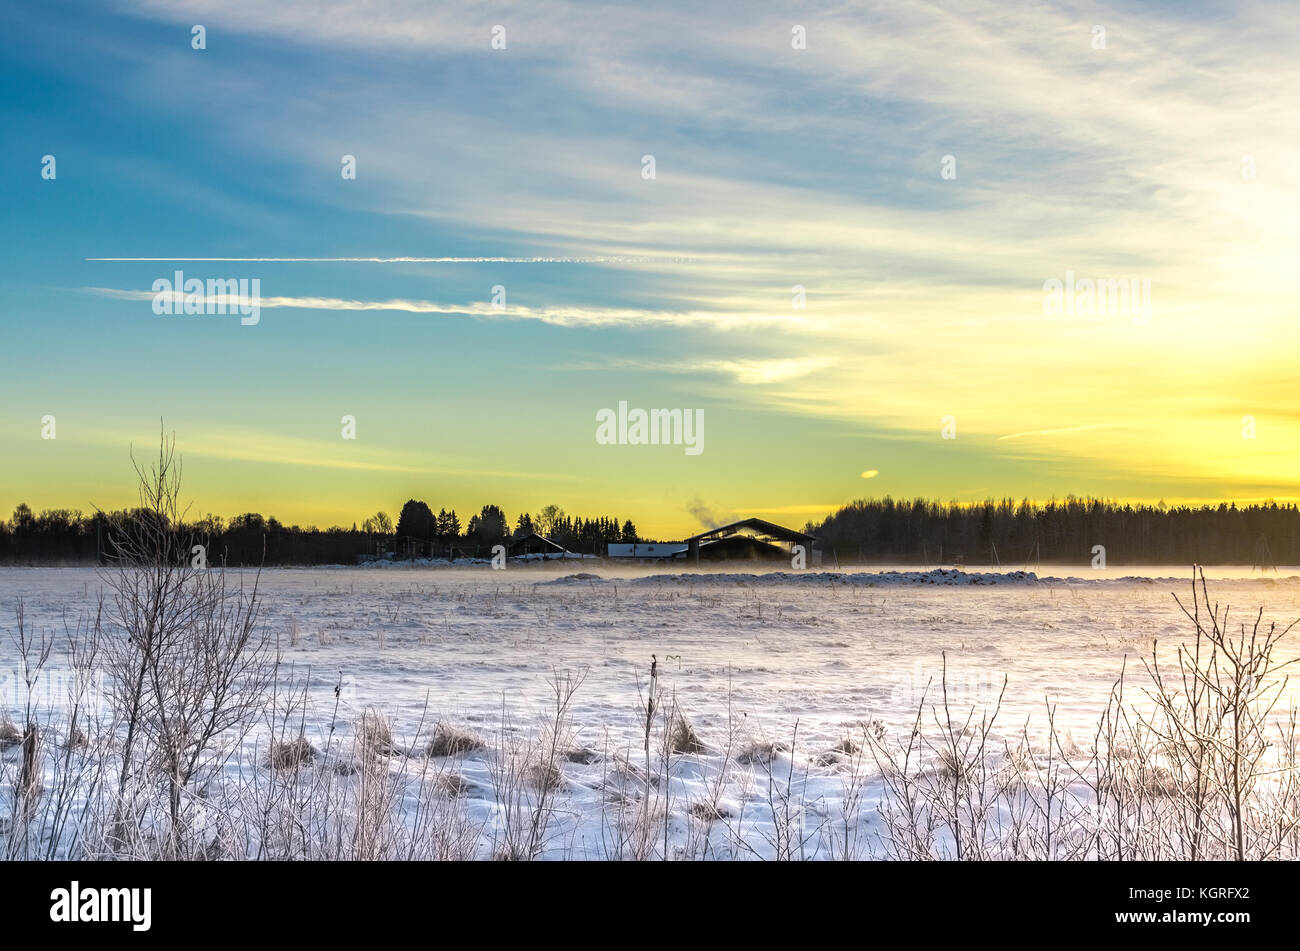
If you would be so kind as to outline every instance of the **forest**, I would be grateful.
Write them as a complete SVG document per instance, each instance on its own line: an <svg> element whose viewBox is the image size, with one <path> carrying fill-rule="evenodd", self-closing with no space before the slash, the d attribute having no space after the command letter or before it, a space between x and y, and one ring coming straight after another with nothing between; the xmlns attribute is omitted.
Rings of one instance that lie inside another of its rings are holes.
<svg viewBox="0 0 1300 951"><path fill-rule="evenodd" d="M1260 503L1240 507L1232 503L1195 506L1124 504L1100 499L1071 497L1039 503L1006 499L975 504L945 503L923 499L897 500L887 498L859 500L842 508L819 524L809 522L804 530L817 538L825 564L871 563L999 565L1018 568L1043 563L1090 565L1098 558L1097 545L1104 549L1104 564L1214 564L1251 565L1300 564L1300 511L1295 504Z"/></svg>

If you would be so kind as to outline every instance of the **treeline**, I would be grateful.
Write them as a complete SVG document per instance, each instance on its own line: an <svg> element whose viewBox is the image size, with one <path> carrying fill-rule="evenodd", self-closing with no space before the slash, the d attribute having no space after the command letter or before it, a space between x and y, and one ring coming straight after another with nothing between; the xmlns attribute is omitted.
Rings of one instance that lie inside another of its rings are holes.
<svg viewBox="0 0 1300 951"><path fill-rule="evenodd" d="M285 525L273 518L250 512L227 520L211 515L174 528L205 546L210 562L239 566L263 564L276 565L355 564L363 553L375 550L377 536L354 527L350 530L337 527L322 530L312 526ZM0 562L8 564L64 564L101 562L112 547L112 537L129 519L145 517L140 511L124 510L86 514L78 510L60 509L34 513L26 504L20 504L8 522L0 522Z"/></svg>
<svg viewBox="0 0 1300 951"><path fill-rule="evenodd" d="M1293 504L1179 506L1118 504L1109 500L1070 498L1042 503L1005 499L972 505L925 500L869 499L847 505L821 523L804 526L823 552L823 564L907 563L1022 566L1042 562L1085 566L1095 559L1094 546L1104 546L1106 564L1300 564L1300 508ZM490 558L492 548L537 532L571 551L603 556L609 543L641 541L634 523L613 517L574 517L554 505L510 520L499 506L485 505L464 524L454 509L435 512L424 501L408 500L395 521L382 511L349 528L288 525L253 512L226 519L211 515L177 527L206 546L209 561L233 566L347 564L378 558ZM67 508L34 512L24 503L0 527L0 564L86 563L101 559L113 530L134 513L128 511L85 513Z"/></svg>
<svg viewBox="0 0 1300 951"><path fill-rule="evenodd" d="M1075 496L1043 503L1005 499L977 504L944 503L923 499L896 501L889 498L854 501L819 524L809 523L804 529L817 538L825 563L868 563L951 564L1020 566L1042 562L1087 565L1095 560L1094 546L1103 546L1106 564L1300 564L1300 511L1295 504L1260 503L1239 507L1232 503L1199 506L1135 505Z"/></svg>
<svg viewBox="0 0 1300 951"><path fill-rule="evenodd" d="M395 527L392 552L397 558L420 557L452 557L457 554L473 557L488 557L496 544L508 545L535 532L546 537L572 552L603 555L609 542L637 542L637 529L630 520L620 522L617 517L584 518L571 516L557 505L548 505L536 514L520 513L512 530L507 516L498 505L484 505L478 515L472 516L462 532L460 520L454 510L441 510L435 515L425 502L412 499L404 504Z"/></svg>
<svg viewBox="0 0 1300 951"><path fill-rule="evenodd" d="M436 516L426 503L411 499L403 507L396 525L384 511L348 528L286 525L274 518L251 512L227 519L210 515L174 527L205 546L209 562L234 566L350 564L378 558L445 557L490 557L492 547L538 531L572 551L602 555L609 541L637 541L634 523L607 517L590 518L572 517L553 504L536 514L520 514L513 529L500 507L487 504L463 526L455 511L443 509ZM53 509L36 513L21 503L7 522L0 520L0 564L66 564L102 561L115 531L139 512L124 510L88 514L72 509Z"/></svg>

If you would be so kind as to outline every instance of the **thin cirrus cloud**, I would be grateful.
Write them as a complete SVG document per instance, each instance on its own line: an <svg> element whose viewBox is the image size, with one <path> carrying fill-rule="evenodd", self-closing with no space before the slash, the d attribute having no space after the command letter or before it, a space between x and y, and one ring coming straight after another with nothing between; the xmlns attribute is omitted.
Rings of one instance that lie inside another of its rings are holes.
<svg viewBox="0 0 1300 951"><path fill-rule="evenodd" d="M369 450L362 454L346 451L350 444L343 442L329 443L297 437L284 437L249 429L203 428L189 431L177 444L184 454L282 466L413 474L427 471L424 467L411 461L408 454ZM112 449L136 445L149 445L149 435L103 428L83 436L87 441Z"/></svg>
<svg viewBox="0 0 1300 951"><path fill-rule="evenodd" d="M207 427L191 428L177 444L182 454L266 465L345 470L413 476L436 475L518 480L536 477L560 481L583 481L586 477L573 473L478 467L467 465L448 465L445 455L440 462L431 460L427 454L366 444L362 447L344 440L324 440L282 436L249 428ZM102 430L90 435L88 441L114 449L127 445L148 445L148 436L120 431Z"/></svg>
<svg viewBox="0 0 1300 951"><path fill-rule="evenodd" d="M1051 437L1098 430L1117 428L1117 424L1109 423L1097 423L1063 427L1049 428L1008 434L998 437L999 441L1024 439L1034 437Z"/></svg>
<svg viewBox="0 0 1300 951"><path fill-rule="evenodd" d="M783 382L802 378L827 369L835 362L829 357L779 358L755 358L738 359L713 359L703 358L687 360L637 359L619 358L562 364L556 368L564 370L602 372L628 370L686 375L720 375L728 377L738 384L759 385Z"/></svg>

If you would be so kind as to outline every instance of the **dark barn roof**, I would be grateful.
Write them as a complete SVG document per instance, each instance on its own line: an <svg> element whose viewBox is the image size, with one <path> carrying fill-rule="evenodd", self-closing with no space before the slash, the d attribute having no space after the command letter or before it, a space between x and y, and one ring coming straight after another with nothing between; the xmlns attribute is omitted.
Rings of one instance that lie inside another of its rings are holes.
<svg viewBox="0 0 1300 951"><path fill-rule="evenodd" d="M751 534L761 538L769 538L793 544L804 544L811 547L813 536L757 518L750 518L713 528L686 539L688 543L692 541L706 542L738 534L745 529L750 530Z"/></svg>
<svg viewBox="0 0 1300 951"><path fill-rule="evenodd" d="M512 541L507 548L510 555L543 553L550 554L563 554L568 551L562 546L548 538L534 532Z"/></svg>
<svg viewBox="0 0 1300 951"><path fill-rule="evenodd" d="M713 540L705 540L699 544L699 559L706 561L739 560L785 560L789 558L789 552L784 547L750 535L736 534ZM690 558L689 549L684 549L672 556L677 560L686 560Z"/></svg>

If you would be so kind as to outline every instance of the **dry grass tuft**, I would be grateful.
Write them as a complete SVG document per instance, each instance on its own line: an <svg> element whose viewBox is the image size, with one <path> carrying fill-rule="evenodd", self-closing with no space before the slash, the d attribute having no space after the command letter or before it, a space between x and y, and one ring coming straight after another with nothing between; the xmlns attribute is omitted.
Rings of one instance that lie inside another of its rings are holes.
<svg viewBox="0 0 1300 951"><path fill-rule="evenodd" d="M964 783L968 778L971 772L971 765L964 761L962 757L949 748L945 747L937 750L936 765L937 774L945 780L954 783Z"/></svg>
<svg viewBox="0 0 1300 951"><path fill-rule="evenodd" d="M701 753L705 751L705 747L692 726L684 716L678 714L673 720L669 729L668 742L670 751L675 754L682 754Z"/></svg>
<svg viewBox="0 0 1300 951"><path fill-rule="evenodd" d="M660 777L655 773L647 775L643 769L622 753L615 753L608 761L608 768L603 788L611 790L616 797L625 794L630 786L635 789L658 786ZM639 798L639 793L631 798Z"/></svg>
<svg viewBox="0 0 1300 951"><path fill-rule="evenodd" d="M527 769L526 774L529 783L542 792L551 792L560 789L563 785L564 781L562 773L558 766L553 763L545 762L532 763Z"/></svg>
<svg viewBox="0 0 1300 951"><path fill-rule="evenodd" d="M475 787L458 774L439 774L433 781L433 787L436 794L449 798L459 798L468 795Z"/></svg>
<svg viewBox="0 0 1300 951"><path fill-rule="evenodd" d="M23 733L6 715L0 722L0 749L6 749L21 744L23 739Z"/></svg>
<svg viewBox="0 0 1300 951"><path fill-rule="evenodd" d="M269 766L273 769L292 769L307 765L314 761L317 752L305 736L300 735L294 739L287 741L272 741L269 757Z"/></svg>
<svg viewBox="0 0 1300 951"><path fill-rule="evenodd" d="M440 723L435 726L433 734L426 748L426 754L431 757L443 757L467 753L485 749L487 745L474 734Z"/></svg>
<svg viewBox="0 0 1300 951"><path fill-rule="evenodd" d="M356 730L356 742L359 752L365 756L394 755L399 752L394 746L391 727L386 717L373 707L367 707L363 713Z"/></svg>
<svg viewBox="0 0 1300 951"><path fill-rule="evenodd" d="M846 757L850 758L861 752L862 746L849 737L844 737L828 750L817 755L813 760L815 764L825 767L831 767L836 766Z"/></svg>
<svg viewBox="0 0 1300 951"><path fill-rule="evenodd" d="M1141 787L1149 795L1155 797L1175 797L1179 795L1179 785L1175 776L1169 769L1163 766L1153 766L1142 778Z"/></svg>
<svg viewBox="0 0 1300 951"><path fill-rule="evenodd" d="M737 754L736 761L742 765L768 765L777 754L789 752L788 745L781 742L757 741L745 745Z"/></svg>
<svg viewBox="0 0 1300 951"><path fill-rule="evenodd" d="M569 762L585 765L591 765L600 761L601 757L597 751L584 747L579 748L571 748L565 751L563 755L565 759Z"/></svg>
<svg viewBox="0 0 1300 951"><path fill-rule="evenodd" d="M89 739L85 732L78 727L74 725L69 731L64 743L65 747L69 749L80 750L87 750L89 747Z"/></svg>
<svg viewBox="0 0 1300 951"><path fill-rule="evenodd" d="M691 803L688 807L687 811L690 816L705 822L711 822L731 818L731 814L714 803L704 800L700 800Z"/></svg>

